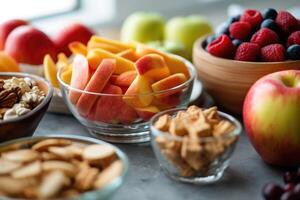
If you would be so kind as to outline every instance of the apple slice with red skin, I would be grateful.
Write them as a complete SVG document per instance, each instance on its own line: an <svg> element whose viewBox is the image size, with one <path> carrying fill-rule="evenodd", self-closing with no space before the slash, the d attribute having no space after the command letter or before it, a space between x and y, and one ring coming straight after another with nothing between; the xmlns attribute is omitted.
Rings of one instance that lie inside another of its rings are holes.
<svg viewBox="0 0 300 200"><path fill-rule="evenodd" d="M77 89L83 90L86 86L89 80L91 72L90 71L87 59L84 56L80 55L76 55L73 61L72 66L72 74L71 79L70 86ZM70 101L74 104L76 104L78 100L82 93L74 90L70 89L69 96Z"/></svg>
<svg viewBox="0 0 300 200"><path fill-rule="evenodd" d="M137 76L137 72L135 70L124 72L118 76L114 82L115 85L126 87L129 87L136 77Z"/></svg>
<svg viewBox="0 0 300 200"><path fill-rule="evenodd" d="M106 84L108 85L104 88L102 93L107 94L112 94L112 96L108 95L106 96L104 95L100 97L91 111L89 115L95 121L106 123L116 123L129 124L138 118L136 111L131 107L126 104L122 99L122 89L119 87L114 85L108 84Z"/></svg>
<svg viewBox="0 0 300 200"><path fill-rule="evenodd" d="M254 84L249 91L245 99L243 109L243 116L246 132L253 146L264 161L272 165L287 166L299 166L300 164L300 116L300 70L288 70L270 74L263 77Z"/></svg>
<svg viewBox="0 0 300 200"><path fill-rule="evenodd" d="M87 84L84 90L90 92L101 93L104 88L108 82L110 78L110 77L114 72L116 68L116 60L114 59L103 59L96 71L94 73L90 80ZM93 94L83 93L82 93L76 105L78 111L81 115L86 116L90 111L90 110L95 102L99 96Z"/></svg>

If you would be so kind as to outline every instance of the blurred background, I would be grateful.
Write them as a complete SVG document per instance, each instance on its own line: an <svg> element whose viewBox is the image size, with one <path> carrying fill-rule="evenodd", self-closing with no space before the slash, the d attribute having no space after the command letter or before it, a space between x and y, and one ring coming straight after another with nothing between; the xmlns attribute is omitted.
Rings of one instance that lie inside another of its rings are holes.
<svg viewBox="0 0 300 200"><path fill-rule="evenodd" d="M246 8L253 8L260 9L270 7L278 9L286 9L292 12L296 17L300 18L300 4L299 0L250 0L174 0L88 0L15 0L2 0L0 11L1 15L0 22L10 19L18 18L30 20L33 24L51 35L57 28L65 25L71 22L80 22L92 27L100 34L113 37L117 37L115 29L118 29L126 17L134 11L156 11L168 18L172 16L194 14L200 14L205 16L210 19L211 23L216 26L222 22L226 18L228 14L235 14L239 9Z"/></svg>

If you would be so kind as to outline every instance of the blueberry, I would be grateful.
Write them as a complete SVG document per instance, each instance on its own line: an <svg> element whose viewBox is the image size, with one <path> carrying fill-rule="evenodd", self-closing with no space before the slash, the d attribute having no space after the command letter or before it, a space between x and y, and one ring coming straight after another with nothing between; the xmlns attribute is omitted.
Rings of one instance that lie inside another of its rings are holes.
<svg viewBox="0 0 300 200"><path fill-rule="evenodd" d="M272 8L269 8L263 11L263 18L266 19L271 19L275 20L277 16L277 11L276 10Z"/></svg>
<svg viewBox="0 0 300 200"><path fill-rule="evenodd" d="M275 21L271 19L265 19L261 24L261 28L268 28L274 31L275 32L277 32L278 28L278 27Z"/></svg>
<svg viewBox="0 0 300 200"><path fill-rule="evenodd" d="M207 44L209 44L217 38L215 35L212 35L208 37L207 38L206 40Z"/></svg>
<svg viewBox="0 0 300 200"><path fill-rule="evenodd" d="M285 183L297 183L299 181L297 175L297 173L295 172L291 172L289 171L285 173L283 177ZM293 46L295 45L293 45L288 48L288 49ZM300 48L300 45L298 45L299 46ZM289 57L289 52L288 55Z"/></svg>
<svg viewBox="0 0 300 200"><path fill-rule="evenodd" d="M235 39L231 42L233 43L235 47L238 47L241 43L242 45L242 41L237 39Z"/></svg>
<svg viewBox="0 0 300 200"><path fill-rule="evenodd" d="M279 185L271 183L270 183L266 185L265 186L263 189L263 195L266 200L279 200L281 195L285 192L284 191Z"/></svg>
<svg viewBox="0 0 300 200"><path fill-rule="evenodd" d="M287 55L288 59L295 60L300 60L300 45L295 44L290 46L289 46L287 50ZM300 181L300 177L297 177L298 181ZM296 174L295 176L297 176Z"/></svg>
<svg viewBox="0 0 300 200"><path fill-rule="evenodd" d="M300 199L300 195L292 191L288 191L290 192L286 192L281 196L280 200L299 200Z"/></svg>
<svg viewBox="0 0 300 200"><path fill-rule="evenodd" d="M224 34L229 35L229 24L227 23L222 23L221 25L217 27L216 31L217 35L220 35Z"/></svg>
<svg viewBox="0 0 300 200"><path fill-rule="evenodd" d="M236 22L240 20L240 15L238 15L230 17L227 21L228 24L233 24L231 23Z"/></svg>

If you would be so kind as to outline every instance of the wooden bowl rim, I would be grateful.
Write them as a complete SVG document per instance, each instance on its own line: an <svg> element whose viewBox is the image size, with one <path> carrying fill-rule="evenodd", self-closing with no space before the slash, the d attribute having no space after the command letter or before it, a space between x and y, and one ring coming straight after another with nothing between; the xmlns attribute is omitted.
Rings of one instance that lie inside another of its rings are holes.
<svg viewBox="0 0 300 200"><path fill-rule="evenodd" d="M298 63L300 68L300 60L292 60L277 62L257 62L241 61L230 59L222 58L212 55L206 51L203 47L203 43L206 39L208 37L212 35L205 35L205 36L198 38L194 44L194 53L193 57L200 56L198 55L204 54L203 59L207 60L207 61L212 63L215 62L222 63L221 65L231 66L233 62L236 65L247 65L247 67L260 67L263 65L271 65L290 64L296 64Z"/></svg>
<svg viewBox="0 0 300 200"><path fill-rule="evenodd" d="M31 74L19 72L0 72L0 77L4 76L11 77L15 76L16 77L28 77L38 82L41 82L46 85L48 92L47 90L47 94L45 98L41 103L28 113L19 117L0 121L0 125L2 125L10 123L16 123L30 117L47 105L51 99L53 94L53 88L49 82L43 78L39 76Z"/></svg>

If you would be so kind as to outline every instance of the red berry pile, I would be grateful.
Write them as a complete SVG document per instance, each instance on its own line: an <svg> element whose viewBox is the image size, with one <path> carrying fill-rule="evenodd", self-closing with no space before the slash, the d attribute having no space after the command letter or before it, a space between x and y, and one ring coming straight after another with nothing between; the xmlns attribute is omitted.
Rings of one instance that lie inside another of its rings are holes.
<svg viewBox="0 0 300 200"><path fill-rule="evenodd" d="M283 177L285 185L283 186L280 185L275 183L269 183L265 185L262 192L265 200L300 200L300 169L299 167L298 171L289 171L285 173Z"/></svg>
<svg viewBox="0 0 300 200"><path fill-rule="evenodd" d="M262 12L262 13L256 10L251 9L245 10L241 16L236 16L229 19L225 24L226 24L218 35L219 36L210 36L206 41L206 50L211 54L218 57L232 59L241 61L262 62L276 62L288 60L300 60L300 20L295 18L293 15L286 11L281 11L277 12L275 9L269 8Z"/></svg>

